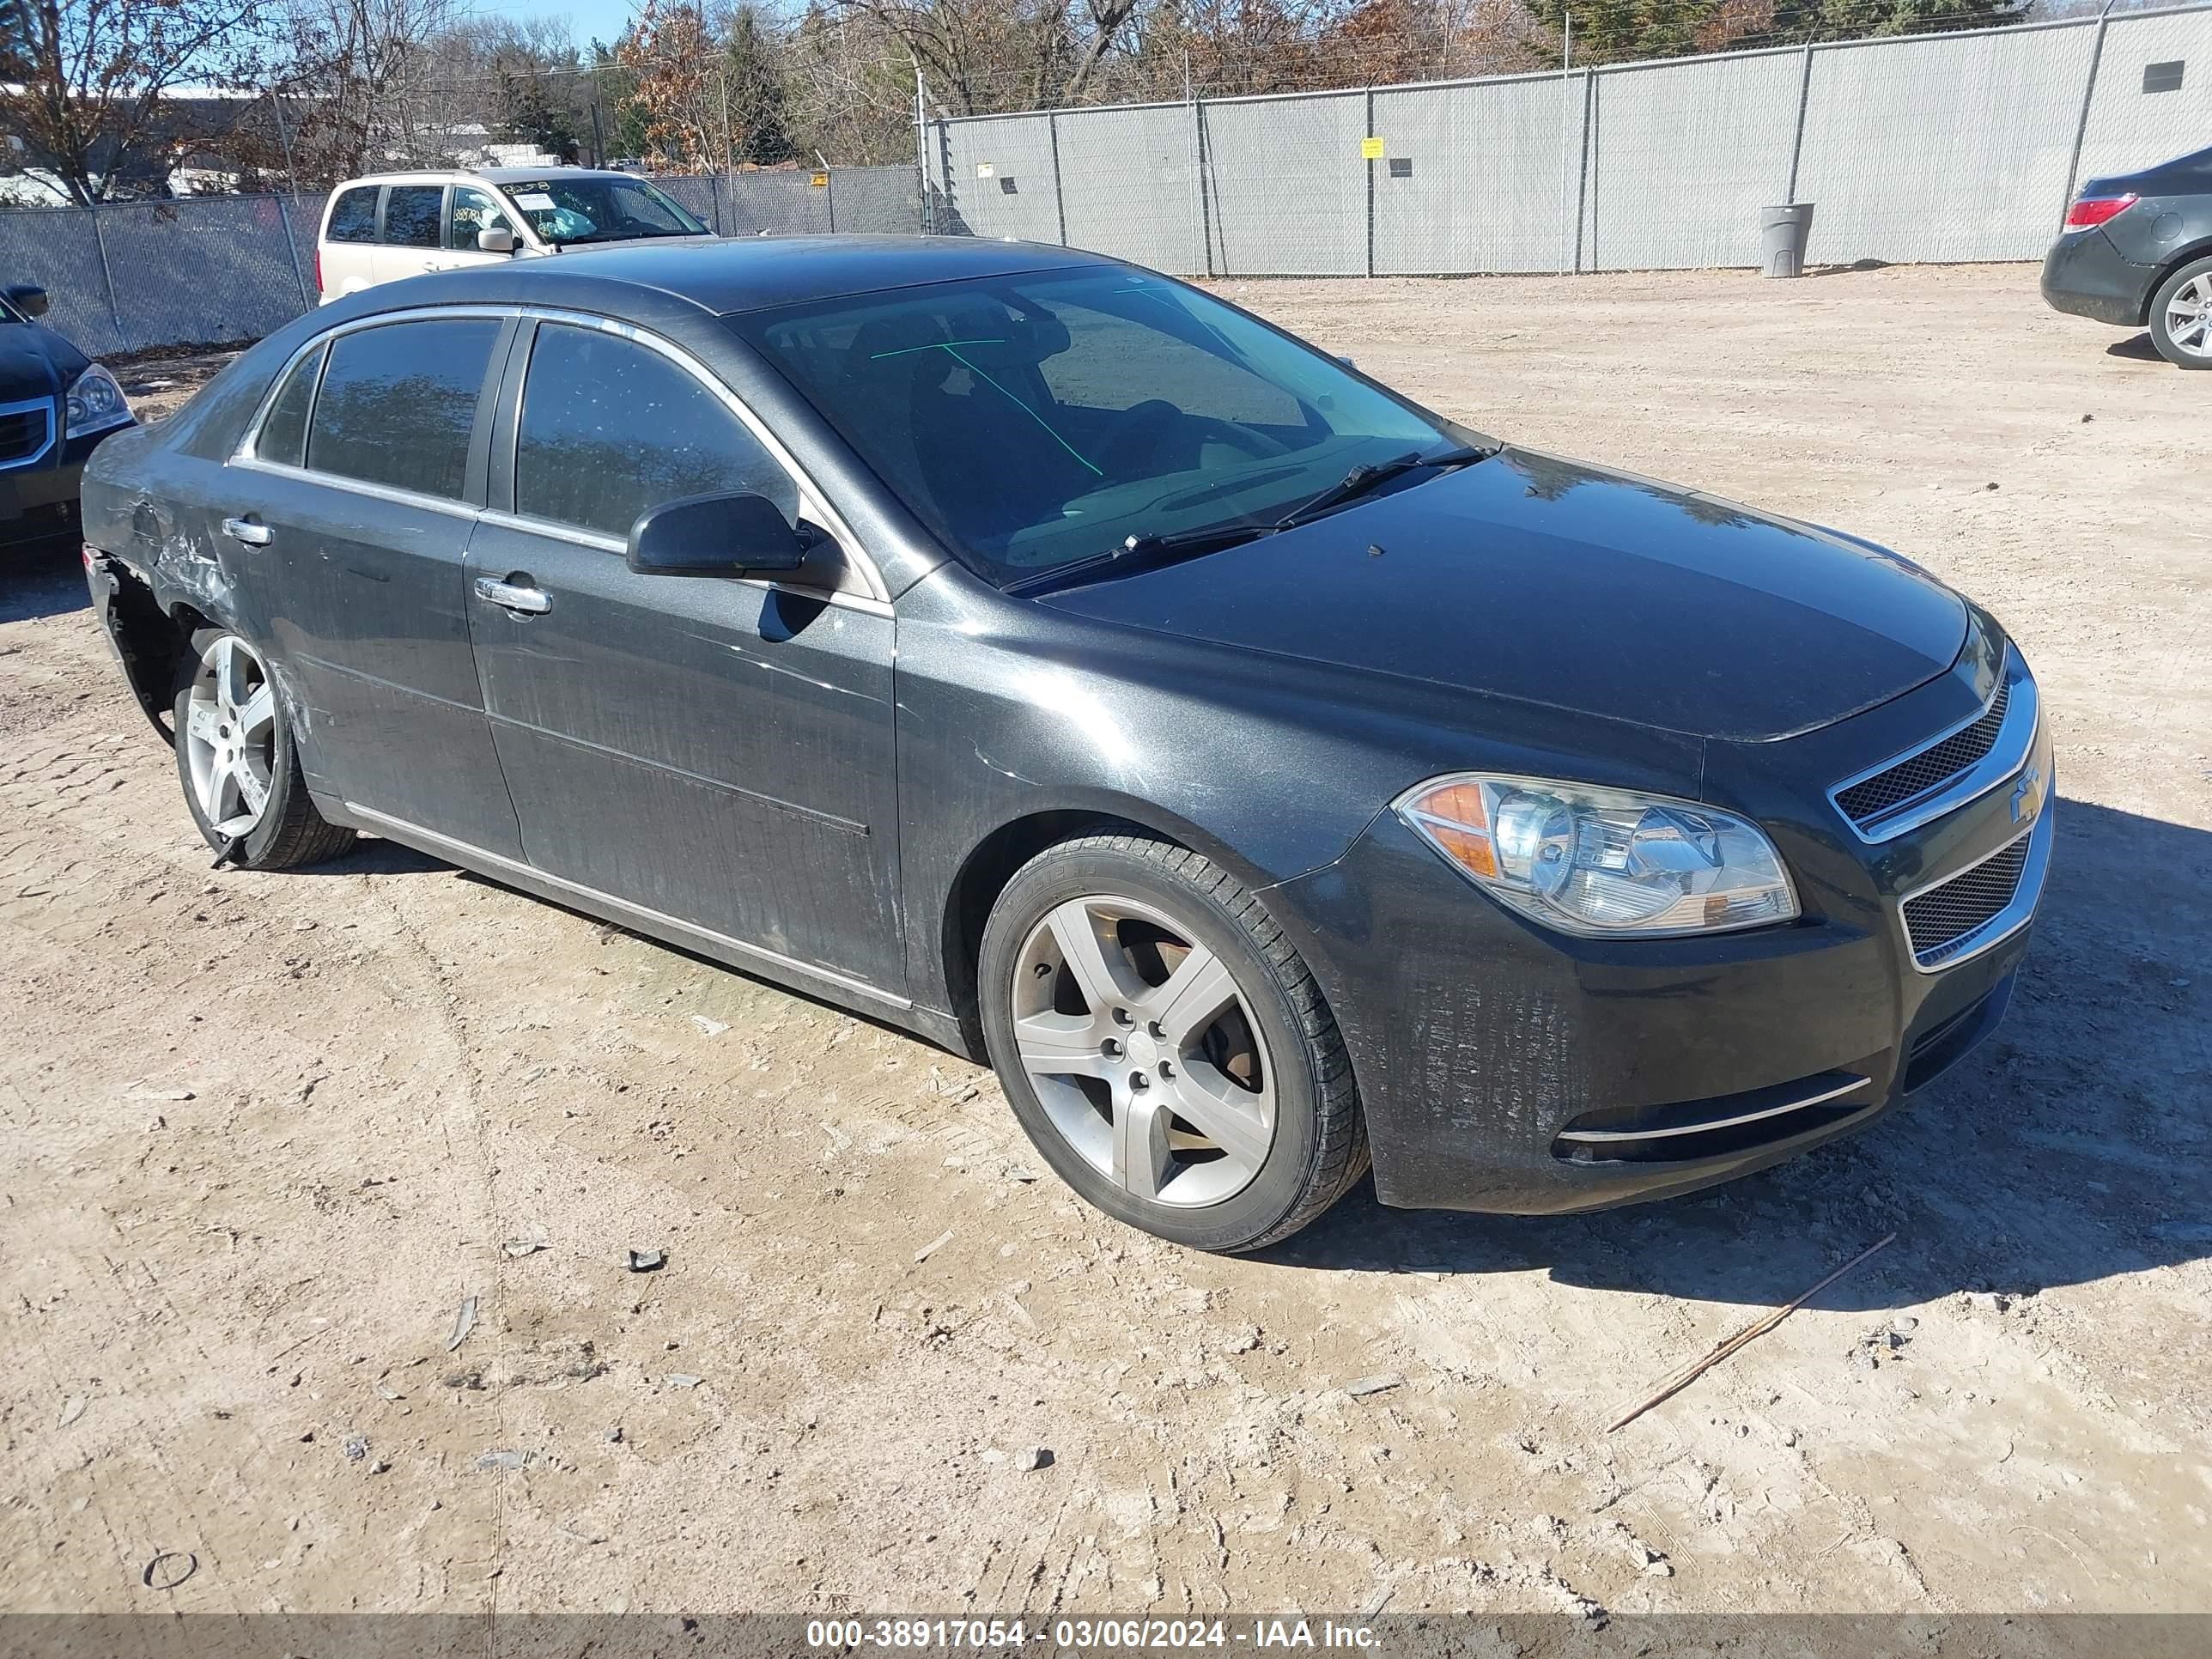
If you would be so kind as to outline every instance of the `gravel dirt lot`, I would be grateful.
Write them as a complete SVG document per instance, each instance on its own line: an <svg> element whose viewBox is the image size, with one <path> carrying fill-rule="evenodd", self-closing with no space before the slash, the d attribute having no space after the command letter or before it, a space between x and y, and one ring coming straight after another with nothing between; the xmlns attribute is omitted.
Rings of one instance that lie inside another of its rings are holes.
<svg viewBox="0 0 2212 1659"><path fill-rule="evenodd" d="M1969 1065L1867 1135L1703 1198L1548 1222L1390 1212L1366 1195L1262 1259L1212 1259L1156 1243L1078 1206L1027 1151L989 1074L882 1028L378 843L305 875L211 874L173 775L96 637L73 554L0 568L0 1269L9 1364L0 1376L6 1610L2212 1610L2212 382L2040 306L2031 267L1844 271L1784 284L1741 275L1224 284L1225 292L1475 426L1877 537L1993 605L2031 655L2057 726L2063 800L2053 884L2009 1025ZM1602 1426L1652 1381L1894 1229L1897 1243L1769 1336L1618 1435ZM158 407L208 372L204 356L129 367L134 397ZM142 1570L161 1551L197 1558L177 1589L147 1589ZM667 1253L659 1272L626 1271L632 1246Z"/></svg>

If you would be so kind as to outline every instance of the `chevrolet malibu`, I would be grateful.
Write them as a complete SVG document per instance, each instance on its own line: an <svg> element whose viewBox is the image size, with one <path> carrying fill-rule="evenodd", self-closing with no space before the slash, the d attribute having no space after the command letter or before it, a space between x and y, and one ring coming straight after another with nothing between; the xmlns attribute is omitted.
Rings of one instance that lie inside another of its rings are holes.
<svg viewBox="0 0 2212 1659"><path fill-rule="evenodd" d="M173 744L185 805L222 864L276 870L337 857L364 831L987 1059L1040 1155L1090 1202L1131 1224L1205 1249L1254 1249L1307 1224L1371 1169L1385 1204L1529 1213L1584 1210L1708 1186L1865 1126L1961 1058L2002 1016L2051 856L2052 760L2034 678L1995 618L1899 557L1857 539L1468 431L1207 293L1102 257L1015 243L895 238L714 242L580 253L381 285L305 317L243 355L174 418L108 441L87 475L85 563L100 617L140 702Z"/></svg>

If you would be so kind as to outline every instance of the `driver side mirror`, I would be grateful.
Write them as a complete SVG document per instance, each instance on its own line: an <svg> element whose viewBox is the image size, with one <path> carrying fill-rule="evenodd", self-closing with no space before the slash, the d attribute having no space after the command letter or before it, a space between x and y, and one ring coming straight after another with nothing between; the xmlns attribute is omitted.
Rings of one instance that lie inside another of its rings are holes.
<svg viewBox="0 0 2212 1659"><path fill-rule="evenodd" d="M513 254L518 245L515 234L510 228L495 227L478 230L476 240L477 246L481 251L493 253Z"/></svg>
<svg viewBox="0 0 2212 1659"><path fill-rule="evenodd" d="M34 319L46 315L49 308L49 297L46 290L41 286L27 283L9 284L4 289L5 298L27 318Z"/></svg>
<svg viewBox="0 0 2212 1659"><path fill-rule="evenodd" d="M730 576L787 573L802 568L806 550L800 536L773 501L755 493L698 495L666 502L641 514L631 527L627 550L628 568L641 574L700 576Z"/></svg>

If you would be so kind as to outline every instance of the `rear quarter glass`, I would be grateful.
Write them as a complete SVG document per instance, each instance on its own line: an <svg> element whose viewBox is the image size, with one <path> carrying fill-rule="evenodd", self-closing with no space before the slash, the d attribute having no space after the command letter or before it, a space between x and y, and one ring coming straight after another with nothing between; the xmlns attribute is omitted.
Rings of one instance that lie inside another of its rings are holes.
<svg viewBox="0 0 2212 1659"><path fill-rule="evenodd" d="M324 238L328 241L350 243L373 243L375 238L377 188L374 186L355 186L342 191L332 206Z"/></svg>

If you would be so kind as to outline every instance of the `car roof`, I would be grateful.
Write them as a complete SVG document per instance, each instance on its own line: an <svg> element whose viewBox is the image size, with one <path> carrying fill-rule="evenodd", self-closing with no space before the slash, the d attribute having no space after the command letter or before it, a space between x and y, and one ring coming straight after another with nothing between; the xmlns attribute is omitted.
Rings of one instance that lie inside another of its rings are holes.
<svg viewBox="0 0 2212 1659"><path fill-rule="evenodd" d="M517 260L413 277L361 290L362 311L438 303L586 304L619 311L624 288L638 299L661 295L720 315L950 281L1121 264L1098 255L1049 245L953 236L839 234L723 239L690 238L574 251L550 258Z"/></svg>
<svg viewBox="0 0 2212 1659"><path fill-rule="evenodd" d="M380 172L344 180L334 189L341 190L356 185L482 179L501 184L542 180L556 176L580 178L637 179L641 176L611 169L591 168L556 164L532 167L459 167Z"/></svg>

